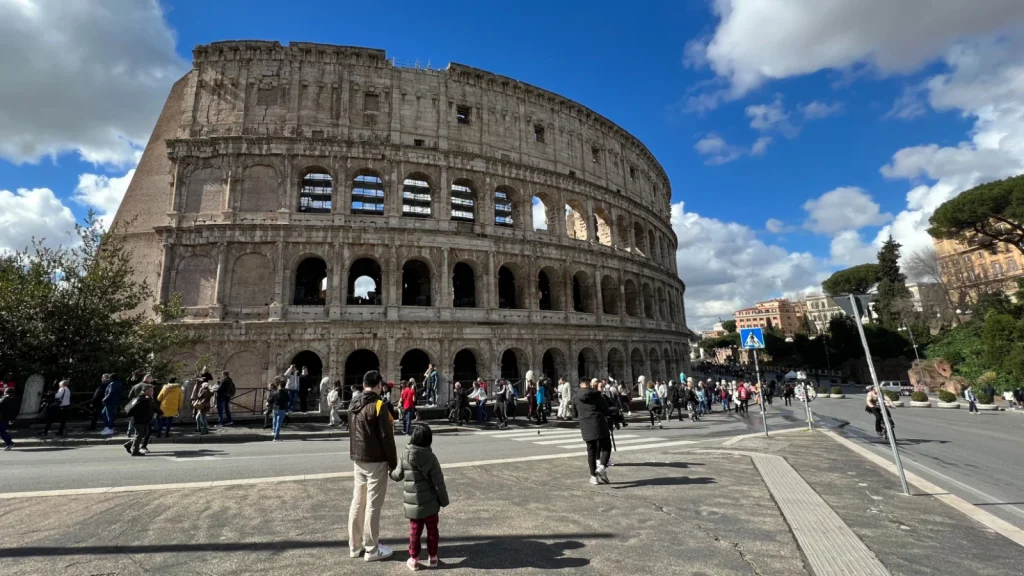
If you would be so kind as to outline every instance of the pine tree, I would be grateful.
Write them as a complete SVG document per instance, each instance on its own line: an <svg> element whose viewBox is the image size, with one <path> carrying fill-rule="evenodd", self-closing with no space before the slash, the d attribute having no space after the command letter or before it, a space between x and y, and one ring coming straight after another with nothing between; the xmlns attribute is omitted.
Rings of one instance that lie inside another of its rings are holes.
<svg viewBox="0 0 1024 576"><path fill-rule="evenodd" d="M900 271L899 262L901 244L895 241L890 235L878 253L878 276L877 295L874 301L875 310L882 326L892 329L899 329L901 320L901 303L912 296L906 285L906 276Z"/></svg>

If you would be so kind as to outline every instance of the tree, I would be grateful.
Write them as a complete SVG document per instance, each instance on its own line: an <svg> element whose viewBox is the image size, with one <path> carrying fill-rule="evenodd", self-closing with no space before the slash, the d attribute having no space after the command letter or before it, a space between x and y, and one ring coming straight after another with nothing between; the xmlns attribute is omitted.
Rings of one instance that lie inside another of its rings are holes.
<svg viewBox="0 0 1024 576"><path fill-rule="evenodd" d="M701 340L698 345L705 350L710 351L721 348L728 348L734 346L738 347L740 343L739 338L739 334L734 332L715 338L705 338Z"/></svg>
<svg viewBox="0 0 1024 576"><path fill-rule="evenodd" d="M900 312L901 304L910 298L911 294L906 285L906 276L900 271L899 262L901 245L890 236L884 243L878 253L878 276L877 295L874 301L875 311L878 313L881 325L891 329L899 328L902 321L902 316Z"/></svg>
<svg viewBox="0 0 1024 576"><path fill-rule="evenodd" d="M879 266L875 264L863 264L835 272L822 283L822 288L827 295L834 297L846 294L865 294L879 281Z"/></svg>
<svg viewBox="0 0 1024 576"><path fill-rule="evenodd" d="M765 327L766 331L772 331L774 327L772 321L769 317L767 320L766 318L766 325Z"/></svg>
<svg viewBox="0 0 1024 576"><path fill-rule="evenodd" d="M803 334L808 336L813 335L816 333L815 327L811 323L808 314L805 313L801 315L801 320L800 327L798 330L798 334Z"/></svg>
<svg viewBox="0 0 1024 576"><path fill-rule="evenodd" d="M0 262L0 364L22 379L37 372L49 380L68 377L81 384L97 382L103 372L127 373L136 369L145 369L159 378L171 375L176 367L161 354L174 349L192 347L202 340L196 333L170 321L182 317L183 309L178 296L154 307L155 320L139 309L152 293L146 284L134 278L133 256L126 248L123 235L112 231L106 234L90 213L83 225L76 226L80 244L73 247L47 248L37 241L31 249L3 256Z"/></svg>
<svg viewBox="0 0 1024 576"><path fill-rule="evenodd" d="M942 273L942 266L939 261L934 246L930 246L909 254L904 259L905 269L911 277L932 282L940 286L951 316L953 325L960 324L959 316L956 312L957 307L952 297L949 285Z"/></svg>
<svg viewBox="0 0 1024 576"><path fill-rule="evenodd" d="M955 240L969 246L984 245L998 242L1008 244L1024 254L1024 186L1024 175L986 183L964 192L940 205L929 219L931 225L927 232L934 238Z"/></svg>
<svg viewBox="0 0 1024 576"><path fill-rule="evenodd" d="M728 320L723 322L722 321L722 326L724 330L725 330L729 333L736 333L736 320Z"/></svg>

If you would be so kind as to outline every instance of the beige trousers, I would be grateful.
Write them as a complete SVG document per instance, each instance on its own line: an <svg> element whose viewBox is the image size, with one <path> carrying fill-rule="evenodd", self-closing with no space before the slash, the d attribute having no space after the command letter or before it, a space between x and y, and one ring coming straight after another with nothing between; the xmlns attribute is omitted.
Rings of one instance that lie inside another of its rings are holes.
<svg viewBox="0 0 1024 576"><path fill-rule="evenodd" d="M356 553L363 548L368 553L376 553L378 545L380 515L385 499L388 480L388 464L384 462L353 462L354 468L353 479L354 483L353 496L349 513L349 545L352 553Z"/></svg>

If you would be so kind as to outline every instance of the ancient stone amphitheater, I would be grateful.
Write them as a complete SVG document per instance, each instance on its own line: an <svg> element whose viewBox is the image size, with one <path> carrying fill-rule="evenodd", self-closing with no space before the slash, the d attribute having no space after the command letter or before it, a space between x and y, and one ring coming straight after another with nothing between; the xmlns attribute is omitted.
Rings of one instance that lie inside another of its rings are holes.
<svg viewBox="0 0 1024 576"><path fill-rule="evenodd" d="M201 349L181 353L186 363L208 353L212 369L230 369L239 388L259 387L294 363L351 383L378 366L388 380L422 375L429 361L438 366L444 383L478 377L519 379L530 369L556 377L670 378L688 365L689 351L683 304L684 286L676 271L676 239L669 222L671 187L664 171L644 145L608 119L569 99L500 75L454 63L442 70L398 66L382 50L303 43L231 41L196 47L192 70L174 85L115 220L126 231L139 271L162 300L180 292L192 323L208 337Z"/></svg>

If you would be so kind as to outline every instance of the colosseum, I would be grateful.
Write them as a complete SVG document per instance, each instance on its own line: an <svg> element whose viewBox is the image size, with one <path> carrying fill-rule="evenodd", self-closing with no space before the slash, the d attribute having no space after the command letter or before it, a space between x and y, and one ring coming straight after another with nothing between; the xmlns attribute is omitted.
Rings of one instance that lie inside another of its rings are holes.
<svg viewBox="0 0 1024 576"><path fill-rule="evenodd" d="M507 77L452 62L443 70L398 66L382 50L306 43L228 41L195 47L193 69L174 84L114 222L126 233L141 278L154 287L155 299L181 293L189 322L207 338L203 345L180 356L188 365L207 355L212 368L230 370L239 388L258 388L294 363L352 384L368 369L379 368L388 380L422 376L428 363L436 364L445 383L474 378L520 380L528 369L557 377L669 378L689 365L689 348L683 303L685 288L676 271L676 239L669 222L671 189L663 168L642 143L608 119L569 99Z"/></svg>

